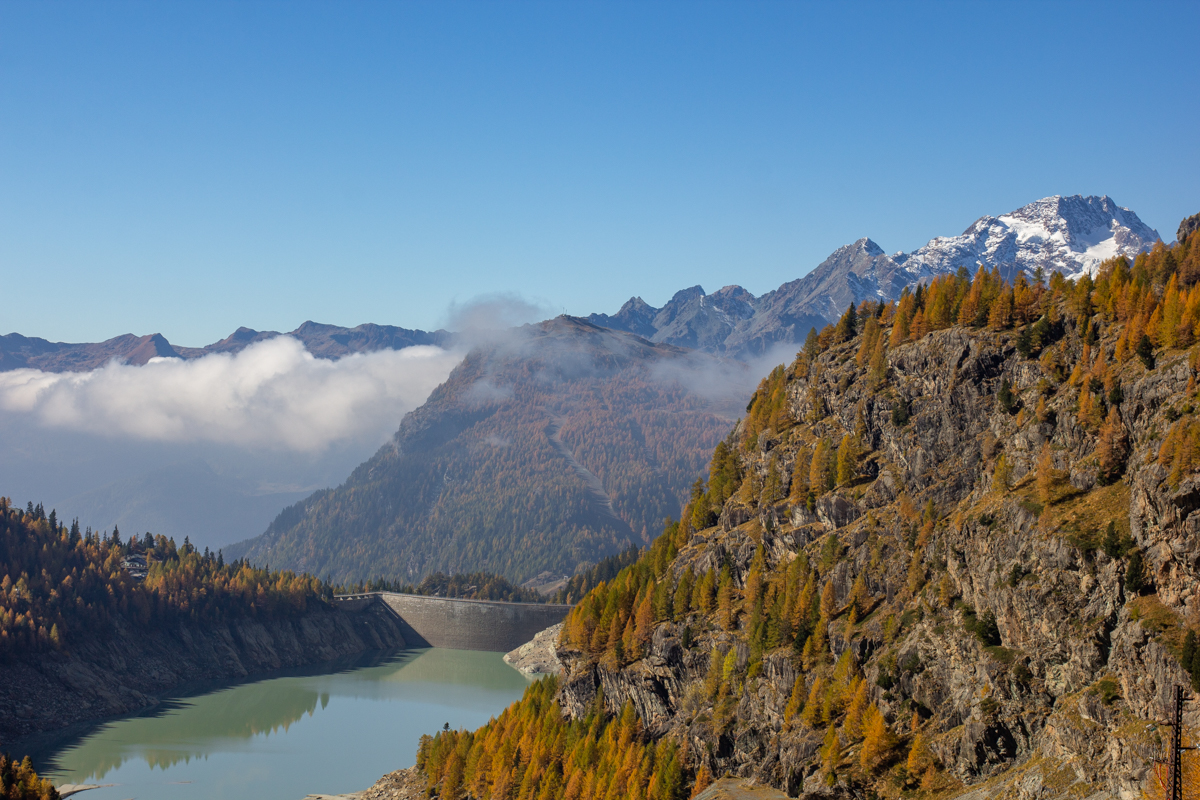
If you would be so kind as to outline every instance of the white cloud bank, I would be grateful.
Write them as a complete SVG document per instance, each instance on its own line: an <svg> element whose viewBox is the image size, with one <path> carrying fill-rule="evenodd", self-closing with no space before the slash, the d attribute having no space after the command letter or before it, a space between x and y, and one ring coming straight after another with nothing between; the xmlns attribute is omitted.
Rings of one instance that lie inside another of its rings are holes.
<svg viewBox="0 0 1200 800"><path fill-rule="evenodd" d="M211 354L195 360L153 359L143 367L113 363L87 373L49 373L28 369L0 373L0 409L29 415L43 426L152 441L214 443L315 453L338 441L373 439L380 441L398 427L402 415L421 404L462 358L462 353L425 346L352 355L333 361L315 358L294 338L278 337L255 344L236 354Z"/></svg>

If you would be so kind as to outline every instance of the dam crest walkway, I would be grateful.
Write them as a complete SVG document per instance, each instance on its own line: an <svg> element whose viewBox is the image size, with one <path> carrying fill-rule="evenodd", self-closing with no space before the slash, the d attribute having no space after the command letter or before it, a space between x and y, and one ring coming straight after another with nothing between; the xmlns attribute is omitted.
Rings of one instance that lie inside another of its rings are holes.
<svg viewBox="0 0 1200 800"><path fill-rule="evenodd" d="M374 592L334 596L338 607L348 611L363 611L379 603L399 619L402 635L408 647L436 647L452 649L509 652L531 640L539 632L564 620L573 606L555 604L523 603L438 597L387 592Z"/></svg>

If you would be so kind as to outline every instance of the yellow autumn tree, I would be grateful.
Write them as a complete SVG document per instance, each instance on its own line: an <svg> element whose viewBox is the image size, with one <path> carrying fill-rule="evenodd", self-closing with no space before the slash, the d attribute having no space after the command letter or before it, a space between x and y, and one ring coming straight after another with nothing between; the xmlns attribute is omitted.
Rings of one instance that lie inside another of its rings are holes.
<svg viewBox="0 0 1200 800"><path fill-rule="evenodd" d="M820 752L824 772L831 785L836 776L836 770L842 759L842 743L836 728L831 726L828 730Z"/></svg>
<svg viewBox="0 0 1200 800"><path fill-rule="evenodd" d="M1128 439L1125 427L1120 418L1117 408L1113 406L1100 430L1096 451L1099 468L1099 477L1102 483L1110 483L1116 480L1123 471L1128 454Z"/></svg>
<svg viewBox="0 0 1200 800"><path fill-rule="evenodd" d="M801 722L810 728L816 728L820 724L823 699L826 689L826 682L824 678L819 677L811 684L807 700L801 713Z"/></svg>
<svg viewBox="0 0 1200 800"><path fill-rule="evenodd" d="M789 700L784 712L784 720L785 726L790 726L792 720L800 711L804 703L805 689L805 681L803 675L797 675L793 687Z"/></svg>
<svg viewBox="0 0 1200 800"><path fill-rule="evenodd" d="M860 764L865 771L874 772L884 763L896 745L896 740L882 713L872 704L867 711L864 723L865 735L860 754Z"/></svg>
<svg viewBox="0 0 1200 800"><path fill-rule="evenodd" d="M870 705L869 687L866 682L860 678L856 678L852 687L852 699L848 707L845 719L843 723L843 731L847 739L852 742L861 740L864 734L863 727L864 717Z"/></svg>
<svg viewBox="0 0 1200 800"><path fill-rule="evenodd" d="M925 735L918 730L913 737L906 765L907 773L911 781L924 773L933 762L933 756L928 746Z"/></svg>
<svg viewBox="0 0 1200 800"><path fill-rule="evenodd" d="M690 798L695 798L711 785L713 781L713 776L707 766L702 764L697 772Z"/></svg>
<svg viewBox="0 0 1200 800"><path fill-rule="evenodd" d="M837 452L836 479L838 485L846 485L852 482L856 476L858 453L858 447L852 436L844 434Z"/></svg>
<svg viewBox="0 0 1200 800"><path fill-rule="evenodd" d="M993 475L992 488L994 492L1004 493L1009 490L1011 483L1011 478L1012 468L1005 454L1001 453L997 461Z"/></svg>
<svg viewBox="0 0 1200 800"><path fill-rule="evenodd" d="M820 604L820 612L821 616L827 619L832 619L835 615L838 607L837 602L836 590L831 581L827 581L821 595Z"/></svg>
<svg viewBox="0 0 1200 800"><path fill-rule="evenodd" d="M1054 466L1053 454L1048 440L1043 446L1036 466L1036 488L1039 501L1045 506L1050 505L1053 499L1053 488L1057 476Z"/></svg>

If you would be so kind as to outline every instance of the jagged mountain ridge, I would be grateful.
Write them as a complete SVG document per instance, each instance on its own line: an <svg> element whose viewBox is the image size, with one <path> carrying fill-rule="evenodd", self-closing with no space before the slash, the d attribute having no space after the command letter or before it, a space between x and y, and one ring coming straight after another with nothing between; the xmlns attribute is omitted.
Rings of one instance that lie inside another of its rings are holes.
<svg viewBox="0 0 1200 800"><path fill-rule="evenodd" d="M649 541L666 515L676 514L709 452L741 410L738 403L703 395L709 383L744 385L750 378L747 367L564 316L519 330L471 351L424 405L405 416L395 437L337 488L319 492L281 513L264 535L225 551L258 562L308 571L342 581L383 577L414 582L433 572L492 571L520 581L546 571L563 576L606 556Z"/></svg>
<svg viewBox="0 0 1200 800"><path fill-rule="evenodd" d="M635 334L654 341L744 359L760 358L777 346L802 343L809 330L833 322L852 301L897 299L902 290L965 267L971 274L980 267L999 267L1006 280L1023 270L1031 277L1039 268L1073 277L1094 272L1100 261L1118 254L1130 256L1149 249L1161 237L1129 209L1118 206L1111 198L1075 195L1045 197L1007 214L981 217L958 237L937 237L913 252L889 255L867 237L839 248L809 273L759 297L734 284L708 294L698 285L677 292L662 308L654 308L635 295L614 315L594 313L586 318L594 324ZM298 338L315 357L336 358L352 353L425 344L448 346L456 335L443 330L429 332L369 323L350 328L307 322L288 334L242 327L221 341L199 348L173 346L160 334L138 337L128 334L95 344L56 343L15 334L0 337L0 371L29 367L50 371L82 371L97 368L115 357L140 366L153 357L195 358L214 352L236 352L257 341L285 334Z"/></svg>
<svg viewBox="0 0 1200 800"><path fill-rule="evenodd" d="M1130 210L1116 205L1109 197L1046 197L1007 214L981 217L958 237L938 237L911 253L888 254L867 237L840 248L809 273L757 298L740 286L728 286L708 296L699 285L678 292L659 310L635 296L614 315L594 314L588 318L595 323L636 333L653 341L693 347L738 358L752 358L770 352L775 345L802 343L809 330L834 322L851 302L898 299L902 291L964 267L971 275L981 267L999 267L1003 276L1010 281L1019 270L1031 276L1039 269L1073 277L1094 273L1100 262L1120 253L1131 257L1150 248L1160 237Z"/></svg>

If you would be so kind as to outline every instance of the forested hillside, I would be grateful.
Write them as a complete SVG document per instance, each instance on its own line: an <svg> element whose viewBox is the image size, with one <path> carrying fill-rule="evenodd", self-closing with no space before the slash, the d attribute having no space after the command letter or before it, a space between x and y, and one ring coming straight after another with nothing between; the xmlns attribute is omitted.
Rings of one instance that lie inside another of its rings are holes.
<svg viewBox="0 0 1200 800"><path fill-rule="evenodd" d="M530 689L523 701L478 732L445 732L422 744L419 763L440 797L685 798L718 774L744 775L797 795L852 797L1013 797L1162 796L1155 760L1163 755L1167 701L1177 684L1191 691L1186 723L1200 724L1194 701L1200 688L1200 384L1200 245L1187 241L1127 260L1111 259L1094 279L1005 282L996 271L945 276L887 306L865 302L809 341L796 360L761 383L746 417L715 450L707 483L697 486L683 515L633 564L591 590L565 621L559 651L568 674ZM1194 750L1185 780L1200 786Z"/></svg>
<svg viewBox="0 0 1200 800"><path fill-rule="evenodd" d="M396 621L388 614L342 612L334 606L332 585L310 576L252 566L160 536L122 538L118 530L103 534L61 523L54 512L30 504L23 510L0 497L0 745L36 731L61 728L75 722L134 711L156 702L155 695L188 680L230 678L404 644Z"/></svg>
<svg viewBox="0 0 1200 800"><path fill-rule="evenodd" d="M676 515L713 447L739 410L703 393L715 382L744 381L745 367L564 317L526 328L496 344L474 350L421 408L407 415L393 441L355 471L341 488L317 493L282 512L263 536L229 551L252 560L312 572L344 583L379 577L415 584L428 574L488 571L521 582L543 571L570 576L578 567L651 540L668 515Z"/></svg>
<svg viewBox="0 0 1200 800"><path fill-rule="evenodd" d="M17 762L6 755L0 754L0 800L58 800L59 794L48 780L38 777L28 758Z"/></svg>
<svg viewBox="0 0 1200 800"><path fill-rule="evenodd" d="M30 504L24 511L11 506L7 497L0 500L0 658L38 650L66 648L81 638L102 634L115 615L125 616L140 626L163 625L181 618L202 621L219 621L233 616L272 617L299 613L332 600L332 587L310 576L257 568L243 562L226 563L221 555L206 551L202 554L186 542L180 547L165 536L123 539L115 528L111 535L81 530L77 521L66 527L54 515ZM137 580L122 565L123 560L138 554L149 562L145 579Z"/></svg>

